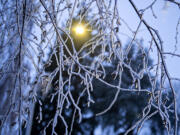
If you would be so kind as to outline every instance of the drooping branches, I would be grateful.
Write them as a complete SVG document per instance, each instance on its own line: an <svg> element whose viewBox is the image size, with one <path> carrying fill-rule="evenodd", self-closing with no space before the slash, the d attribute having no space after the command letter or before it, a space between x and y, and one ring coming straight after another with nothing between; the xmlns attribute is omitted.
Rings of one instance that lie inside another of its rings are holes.
<svg viewBox="0 0 180 135"><path fill-rule="evenodd" d="M178 120L176 92L173 86L173 80L179 80L170 76L166 62L165 56L170 55L180 57L178 53L175 53L164 50L163 41L158 31L146 20L144 16L149 9L152 12L151 17L158 18L154 10L157 0L153 1L140 10L133 0L127 1L134 14L136 15L138 24L135 28L131 26L127 20L122 17L119 7L120 1L116 0L111 0L107 1L101 0L72 0L68 1L60 0L37 0L33 1L25 0L17 0L14 2L9 2L11 7L7 6L6 2L2 2L1 20L0 29L2 30L0 51L3 52L5 47L13 45L14 40L16 45L13 49L13 53L8 52L10 56L6 58L6 61L1 63L0 70L0 75L3 76L11 72L16 74L14 88L11 92L10 97L17 92L19 96L14 96L9 106L2 121L1 129L4 127L12 107L18 106L19 133L22 134L22 128L26 128L26 135L30 135L31 131L36 103L39 105L38 121L40 124L43 119L43 105L47 98L49 102L55 104L55 112L52 117L42 129L43 134L46 134L46 130L51 127L51 134L58 134L57 128L60 121L64 128L63 133L67 135L72 134L75 121L78 119L79 125L83 120L83 107L87 108L96 103L93 97L95 82L97 81L108 87L108 91L116 90L111 99L108 106L97 112L96 116L100 116L109 112L116 103L121 92L134 93L138 95L145 92L148 96L146 100L146 105L142 110L142 114L138 121L131 126L125 133L126 135L133 130L137 129L137 133L139 133L145 122L155 115L159 114L159 116L168 134L174 133L174 135L178 135ZM145 32L150 36L149 43L146 48L138 38L140 32L142 28L146 28ZM76 35L72 29L78 24L84 25L85 30L85 34L80 36ZM150 55L152 49L157 53L157 57L153 58L156 63L150 65ZM68 109L73 111L72 117L69 123L65 112ZM127 46L123 45L123 36L127 36L130 41ZM16 64L15 68L11 71L4 69L10 64ZM164 99L164 94L171 90L173 97L171 101L167 95ZM176 44L179 44L178 40L179 20L175 32L176 34ZM12 13L14 19L10 24L6 19ZM150 85L144 88L143 80L146 77ZM18 98L19 104L15 105L14 98ZM122 32L122 26L127 29L127 33ZM179 2L168 0L169 1L179 6ZM86 102L86 105L81 106L81 101ZM4 13L10 10L14 12L7 12L7 17ZM166 87L168 81L169 91ZM171 114L173 111L173 119ZM110 78L114 80L107 80ZM17 63L14 62L18 59Z"/></svg>

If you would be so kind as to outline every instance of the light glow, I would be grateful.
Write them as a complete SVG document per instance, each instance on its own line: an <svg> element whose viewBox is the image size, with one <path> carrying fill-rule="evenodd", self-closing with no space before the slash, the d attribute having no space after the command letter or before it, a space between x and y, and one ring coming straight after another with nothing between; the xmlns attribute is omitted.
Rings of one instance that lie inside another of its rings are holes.
<svg viewBox="0 0 180 135"><path fill-rule="evenodd" d="M80 25L80 24L76 26L75 29L74 29L76 34L79 35L83 35L85 31L85 27L84 29L83 25Z"/></svg>

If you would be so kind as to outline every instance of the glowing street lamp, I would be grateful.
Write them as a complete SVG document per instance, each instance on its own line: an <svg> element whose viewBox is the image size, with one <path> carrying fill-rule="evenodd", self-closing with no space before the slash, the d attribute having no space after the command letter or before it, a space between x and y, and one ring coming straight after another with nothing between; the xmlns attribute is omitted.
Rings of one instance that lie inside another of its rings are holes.
<svg viewBox="0 0 180 135"><path fill-rule="evenodd" d="M80 35L78 36L83 35L85 34L85 27L81 24L76 25L74 28L74 32L75 30L76 35Z"/></svg>

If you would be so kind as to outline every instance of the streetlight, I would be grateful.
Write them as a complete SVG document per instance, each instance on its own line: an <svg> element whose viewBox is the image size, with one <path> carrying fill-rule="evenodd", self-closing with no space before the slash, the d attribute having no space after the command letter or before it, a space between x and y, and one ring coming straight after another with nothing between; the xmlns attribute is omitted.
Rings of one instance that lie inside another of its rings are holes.
<svg viewBox="0 0 180 135"><path fill-rule="evenodd" d="M79 24L79 26L78 24L75 28L75 31L77 35L81 35L84 34L85 30L84 26Z"/></svg>
<svg viewBox="0 0 180 135"><path fill-rule="evenodd" d="M86 34L85 31L86 33L86 29L84 25L82 24L78 24L74 26L73 30L77 36L82 36Z"/></svg>
<svg viewBox="0 0 180 135"><path fill-rule="evenodd" d="M72 38L75 46L76 50L79 50L83 45L85 43L88 41L92 38L91 31L92 31L89 25L86 24L88 23L84 20L83 19L80 23L78 20L74 20L74 22L72 22L71 35ZM70 45L72 43L69 42ZM71 49L71 45L70 46Z"/></svg>

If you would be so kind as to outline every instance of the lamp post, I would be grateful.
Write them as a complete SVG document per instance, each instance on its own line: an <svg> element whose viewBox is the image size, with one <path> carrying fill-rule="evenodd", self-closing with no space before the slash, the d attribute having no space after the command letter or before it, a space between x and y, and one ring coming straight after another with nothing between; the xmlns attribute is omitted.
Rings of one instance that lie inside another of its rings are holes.
<svg viewBox="0 0 180 135"><path fill-rule="evenodd" d="M86 24L88 23L84 21L82 22L74 21L74 23L72 25L71 32L71 36L73 40L75 47L75 48L78 52L82 46L88 41L92 38L91 31L92 33L92 29L90 28L91 27ZM72 46L70 41L67 41L67 44L69 48L72 52L72 49L73 51Z"/></svg>

